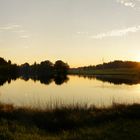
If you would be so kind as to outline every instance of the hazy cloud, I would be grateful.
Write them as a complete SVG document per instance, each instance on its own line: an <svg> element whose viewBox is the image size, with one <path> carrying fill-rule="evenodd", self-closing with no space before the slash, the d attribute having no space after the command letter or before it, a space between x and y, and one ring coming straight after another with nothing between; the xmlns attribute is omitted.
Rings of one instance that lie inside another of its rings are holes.
<svg viewBox="0 0 140 140"><path fill-rule="evenodd" d="M86 32L77 32L78 35L88 35L90 33Z"/></svg>
<svg viewBox="0 0 140 140"><path fill-rule="evenodd" d="M21 35L20 38L22 39L26 39L30 38L30 35Z"/></svg>
<svg viewBox="0 0 140 140"><path fill-rule="evenodd" d="M140 25L138 26L130 27L122 29L109 31L109 32L97 34L98 35L90 36L90 37L94 39L101 39L107 37L118 37L123 36L129 33L134 33L140 30Z"/></svg>
<svg viewBox="0 0 140 140"><path fill-rule="evenodd" d="M22 29L21 30L17 30L16 32L16 30L12 32L19 33L25 33L28 32Z"/></svg>
<svg viewBox="0 0 140 140"><path fill-rule="evenodd" d="M15 25L10 25L0 26L0 31L11 30L17 29L23 27L20 25L13 24Z"/></svg>
<svg viewBox="0 0 140 140"><path fill-rule="evenodd" d="M116 0L117 2L118 3L119 3L127 7L135 8L139 8L140 0Z"/></svg>
<svg viewBox="0 0 140 140"><path fill-rule="evenodd" d="M29 49L31 47L27 46L22 47L25 49Z"/></svg>
<svg viewBox="0 0 140 140"><path fill-rule="evenodd" d="M24 30L22 25L14 24L8 24L10 25L6 25L0 26L0 32L6 32L4 31L8 32L12 32L18 34L16 35L20 37L18 38L24 39L28 39L30 36L28 32Z"/></svg>
<svg viewBox="0 0 140 140"><path fill-rule="evenodd" d="M131 8L135 7L135 3L134 0L117 0L117 2L127 7L133 7Z"/></svg>

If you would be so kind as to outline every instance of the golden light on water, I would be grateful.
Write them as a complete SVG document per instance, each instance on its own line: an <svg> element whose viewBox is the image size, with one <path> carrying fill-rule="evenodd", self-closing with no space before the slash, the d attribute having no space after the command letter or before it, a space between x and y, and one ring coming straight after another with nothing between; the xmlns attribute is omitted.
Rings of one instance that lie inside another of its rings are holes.
<svg viewBox="0 0 140 140"><path fill-rule="evenodd" d="M35 82L31 80L27 81L29 82L19 79L12 81L9 85L8 83L1 87L0 102L8 103L13 104L16 106L24 106L41 107L45 106L52 102L52 103L57 101L66 104L78 103L82 103L93 104L97 106L102 106L100 105L108 106L112 104L112 102L125 103L140 103L140 84L128 85L124 84L118 85L114 85L113 83L105 82L92 78L92 79L75 76L69 76L69 80L67 83L63 83L60 87L53 82L48 85L42 84L38 81Z"/></svg>

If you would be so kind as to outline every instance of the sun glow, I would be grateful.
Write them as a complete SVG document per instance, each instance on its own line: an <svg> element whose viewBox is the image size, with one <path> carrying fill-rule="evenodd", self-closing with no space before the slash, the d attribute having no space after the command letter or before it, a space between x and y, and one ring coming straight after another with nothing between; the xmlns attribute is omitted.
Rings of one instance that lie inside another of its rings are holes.
<svg viewBox="0 0 140 140"><path fill-rule="evenodd" d="M136 55L138 56L135 56L134 61L140 62L140 55Z"/></svg>

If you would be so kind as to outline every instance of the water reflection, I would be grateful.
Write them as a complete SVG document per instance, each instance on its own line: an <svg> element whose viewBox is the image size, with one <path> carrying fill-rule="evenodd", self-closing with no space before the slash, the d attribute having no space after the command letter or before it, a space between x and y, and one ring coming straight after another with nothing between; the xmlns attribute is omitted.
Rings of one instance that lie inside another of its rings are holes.
<svg viewBox="0 0 140 140"><path fill-rule="evenodd" d="M100 75L96 76L79 76L81 77L75 76L70 76L70 74L67 78L67 76L47 77L49 76L43 77L31 77L27 76L19 78L15 81L10 81L13 79L10 79L6 78L1 81L1 85L2 84L7 81L5 85L0 87L0 101L1 103L5 103L12 104L16 106L21 106L42 107L46 107L53 103L60 102L60 104L67 105L75 103L87 103L88 105L93 104L97 106L101 106L103 105L107 106L112 104L112 102L125 103L140 103L140 87L139 80L137 80L137 77L132 76L134 77L129 76L125 77L120 76L119 81L116 82L115 78L111 78L105 75L100 77ZM70 81L68 83L63 85L64 86L58 86L56 85L61 85L66 82L69 80ZM10 82L12 83L8 84L8 81ZM130 85L132 84L137 84L135 85ZM130 79L130 82L129 80L125 79ZM109 80L107 79L110 78ZM109 84L112 83L114 84Z"/></svg>
<svg viewBox="0 0 140 140"><path fill-rule="evenodd" d="M8 82L10 84L12 80L16 80L17 79L16 75L14 78L14 76L12 77L4 76L0 76L0 86L2 86L7 83L5 82Z"/></svg>
<svg viewBox="0 0 140 140"><path fill-rule="evenodd" d="M62 84L67 82L69 79L67 75L61 75L59 76L46 76L36 77L32 77L30 78L34 81L40 81L41 84L49 85L50 84L54 81L56 85L62 85Z"/></svg>
<svg viewBox="0 0 140 140"><path fill-rule="evenodd" d="M106 75L102 76L98 75L97 77L96 75L96 79L100 80L104 82L112 83L116 85L120 85L124 84L129 85L135 85L140 83L140 77L139 76L131 75L111 75L113 76L109 75Z"/></svg>
<svg viewBox="0 0 140 140"><path fill-rule="evenodd" d="M120 85L124 84L129 85L135 85L140 83L140 76L134 75L79 75L79 77L87 78L91 80L94 79L95 79L99 80L103 82L107 82L115 85Z"/></svg>
<svg viewBox="0 0 140 140"><path fill-rule="evenodd" d="M49 85L50 84L54 81L56 85L61 85L69 80L68 76L67 75L53 76L39 76L41 77L37 76L32 77L28 75L24 75L20 77L10 77L6 76L8 77L4 76L0 76L0 86L3 86L6 82L11 83L12 80L17 80L19 78L24 80L25 81L29 81L30 79L34 81L34 82L39 81L40 81L41 84Z"/></svg>
<svg viewBox="0 0 140 140"><path fill-rule="evenodd" d="M132 75L78 75L78 77L80 77L87 78L91 80L95 80L95 79L100 81L110 83L116 85L120 85L124 84L129 85L135 85L140 83L140 76ZM19 78L24 80L25 81L29 81L30 79L34 81L34 82L39 81L40 81L41 84L49 85L50 84L54 81L56 85L63 85L61 84L65 83L69 81L69 79L67 75L53 76L34 76L32 77L28 75L24 75L20 77L12 77L0 76L0 86L3 86L6 82L11 83L12 80L15 80Z"/></svg>

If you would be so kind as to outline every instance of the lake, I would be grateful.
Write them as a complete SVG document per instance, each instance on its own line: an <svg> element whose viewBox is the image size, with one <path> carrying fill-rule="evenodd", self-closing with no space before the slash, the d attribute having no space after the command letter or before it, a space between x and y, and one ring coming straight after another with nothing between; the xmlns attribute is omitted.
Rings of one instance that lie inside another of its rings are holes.
<svg viewBox="0 0 140 140"><path fill-rule="evenodd" d="M23 106L27 107L29 106L33 107L42 108L48 107L51 105L56 105L54 104L63 105L68 105L77 103L82 104L86 104L90 105L92 104L98 106L108 106L112 104L112 102L123 103L140 103L140 82L139 78L132 76L97 76L73 76L69 75L65 80L55 79L51 79L43 81L39 80L34 80L30 79L20 78L14 80L2 82L1 80L0 93L0 101L1 103L12 104L16 106Z"/></svg>

